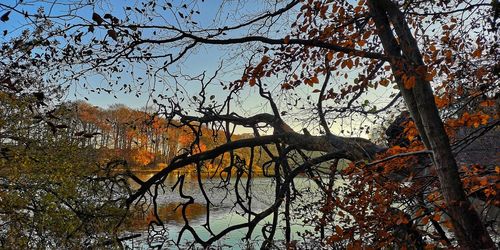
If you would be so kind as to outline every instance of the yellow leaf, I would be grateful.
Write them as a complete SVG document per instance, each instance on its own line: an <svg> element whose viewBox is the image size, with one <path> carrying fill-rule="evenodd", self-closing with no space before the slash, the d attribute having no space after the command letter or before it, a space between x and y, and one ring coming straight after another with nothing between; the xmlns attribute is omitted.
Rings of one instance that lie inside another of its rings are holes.
<svg viewBox="0 0 500 250"><path fill-rule="evenodd" d="M412 140L416 137L413 135L408 135L407 137L409 141L414 141Z"/></svg>

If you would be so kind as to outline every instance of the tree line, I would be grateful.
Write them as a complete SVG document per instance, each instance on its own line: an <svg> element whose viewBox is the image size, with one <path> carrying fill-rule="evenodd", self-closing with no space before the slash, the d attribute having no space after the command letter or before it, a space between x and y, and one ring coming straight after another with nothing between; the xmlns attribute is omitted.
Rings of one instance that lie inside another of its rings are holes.
<svg viewBox="0 0 500 250"><path fill-rule="evenodd" d="M121 104L116 104L106 108L95 106L83 101L75 101L62 104L51 110L44 116L24 117L40 125L24 130L18 130L17 135L36 141L63 141L81 148L97 150L101 161L120 159L126 160L132 169L139 170L157 170L169 162L177 155L189 151L193 146L195 152L202 152L221 145L225 136L224 132L212 129L206 126L199 126L195 132L180 121L160 116L157 112L150 112L133 109ZM219 159L210 164L210 168L217 168L229 163L226 156ZM231 138L235 140L252 137L250 134L232 134ZM237 150L242 159L249 159L250 150ZM270 159L264 156L257 162L262 163Z"/></svg>

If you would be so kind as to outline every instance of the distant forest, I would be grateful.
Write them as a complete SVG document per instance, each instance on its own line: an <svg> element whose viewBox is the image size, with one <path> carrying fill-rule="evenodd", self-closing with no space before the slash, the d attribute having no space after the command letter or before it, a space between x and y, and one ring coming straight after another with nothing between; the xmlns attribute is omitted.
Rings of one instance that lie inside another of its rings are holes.
<svg viewBox="0 0 500 250"><path fill-rule="evenodd" d="M89 150L95 150L98 162L106 162L114 160L125 160L132 170L158 170L166 166L175 156L184 152L189 152L189 148L193 146L193 152L202 152L213 148L226 142L226 135L223 131L202 126L195 126L191 127L187 124L183 124L176 120L170 119L151 113L132 109L122 104L116 104L106 108L95 106L83 101L67 102L48 113L52 121L46 121L47 117L37 116L33 117L33 125L16 131L19 137L28 138L34 141L43 141L62 142ZM229 163L229 155L223 156L202 167L210 172L224 169ZM270 160L266 154L253 163L255 173L261 173L261 165ZM241 149L236 151L241 160L246 161L250 158L250 149ZM233 134L229 137L233 140L254 137L249 134ZM195 141L195 135L199 135L199 142Z"/></svg>

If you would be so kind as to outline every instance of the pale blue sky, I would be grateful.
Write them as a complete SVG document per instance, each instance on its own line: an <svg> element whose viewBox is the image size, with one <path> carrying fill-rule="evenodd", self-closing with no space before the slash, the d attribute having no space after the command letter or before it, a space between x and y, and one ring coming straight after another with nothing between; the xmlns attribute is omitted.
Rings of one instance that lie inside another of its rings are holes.
<svg viewBox="0 0 500 250"><path fill-rule="evenodd" d="M205 71L208 78L214 73L221 61L224 61L224 66L215 83L209 90L219 100L225 97L227 92L223 91L218 82L236 80L241 76L245 62L245 49L250 45L227 46L200 45L183 59L180 63L170 66L169 71L176 74L180 72L191 75L199 74ZM92 104L104 107L117 103L121 103L133 108L140 108L154 103L149 99L150 93L153 97L159 94L172 95L174 90L172 78L165 77L161 83L158 79L148 79L142 90L142 95L136 98L136 92L127 94L117 90L110 94L105 93L97 94L88 89L82 88L84 80L71 86L66 100L87 99ZM251 1L244 1L246 5L236 6L225 1L198 1L197 5L189 6L196 10L200 10L200 15L194 15L192 20L198 23L200 27L207 28L220 27L226 25L230 26L244 21L235 17L243 16L243 19L249 17L265 8L264 4ZM249 115L259 112L270 112L269 107L265 105L265 101L258 95L256 88L248 88L239 95L242 102L240 106L242 115ZM18 35L21 30L15 28L22 26L25 19L19 13L11 13L9 22L0 23L2 30L8 30L8 35L0 40L5 41ZM174 1L172 9L167 9L163 17L154 19L157 24L169 23L173 25L178 25L176 19L179 11L185 11L178 2ZM113 15L120 18L124 17L125 4L133 2L117 0L110 0L101 7L111 11ZM368 99L377 100L383 99L393 89L380 87L370 93ZM106 12L98 8L93 9L88 7L77 11L76 15L90 20L93 12L96 12L103 16ZM36 5L43 5L47 12L52 8L52 14L63 13L74 5L51 7L50 3L43 4L38 1L32 1ZM87 78L89 85L95 87L109 88L107 80L95 76ZM196 95L199 90L199 85L194 82L183 81L183 87L189 96ZM144 72L145 65L137 65L133 77L146 79ZM119 85L130 84L137 86L130 75L122 74ZM304 85L294 91L305 97L312 92L311 87ZM273 77L265 80L276 86L281 83L282 79ZM287 31L285 28L280 34L274 32L269 35L277 38L284 37ZM238 31L227 35L235 37L245 35L244 31ZM32 13L37 9L34 7L22 7ZM277 95L288 94L280 92L278 86L273 94ZM336 124L334 130L340 130L340 123L345 125L343 121ZM3 4L13 4L16 0L5 0ZM226 2L226 9L220 10L221 2ZM69 3L75 0L59 0L60 3ZM349 75L355 75L356 72L346 70ZM291 124L292 126L300 128L303 124ZM0 14L4 14L5 10L0 10ZM313 94L312 98L317 98L317 94ZM286 99L282 99L281 103L285 103ZM353 120L345 122L352 124ZM154 87L155 93L150 92ZM116 73L113 77L119 76ZM283 110L289 112L292 110Z"/></svg>

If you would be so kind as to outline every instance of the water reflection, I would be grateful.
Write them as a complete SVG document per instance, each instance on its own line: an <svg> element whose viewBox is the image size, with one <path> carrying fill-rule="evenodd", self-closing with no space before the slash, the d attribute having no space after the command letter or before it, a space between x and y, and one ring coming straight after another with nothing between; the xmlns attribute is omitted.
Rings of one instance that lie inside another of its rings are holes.
<svg viewBox="0 0 500 250"><path fill-rule="evenodd" d="M236 205L236 185L241 196L245 198L244 186L248 183L246 178L242 178L239 184L235 185L236 179L231 179L229 185L225 187L221 187L222 180L217 177L214 178L203 178L202 183L207 195L210 199L210 228L215 235L229 226L241 223L247 222L247 215L243 216L243 210ZM177 186L175 190L171 189L178 180L177 175L172 175L165 180L164 187L159 194L156 200L158 205L158 215L167 228L169 239L177 240L178 234L184 223L181 204L189 201L181 197ZM209 238L210 233L203 225L207 223L206 210L206 201L200 190L199 184L196 176L186 175L183 189L183 193L193 198L195 202L187 207L186 215L190 225L194 227L200 237L205 240ZM272 205L275 200L275 183L271 178L261 177L256 177L251 180L252 187L250 193L252 210L258 213ZM141 207L147 212L135 211L128 224L128 230L135 232L141 232L145 235L149 223L156 220L150 206ZM221 242L228 245L235 246L243 244L241 240L245 235L247 229L242 229L226 236ZM272 216L270 216L257 225L252 236L253 241L258 242L263 240L261 230L265 223L271 223ZM294 183L295 189L310 189L315 186L306 178L298 178ZM152 177L154 173L148 172L137 172L137 177L144 181ZM302 232L308 228L300 225L292 225L292 232ZM182 238L181 242L193 242L192 234L185 233ZM284 235L278 229L275 239L283 239ZM309 197L307 202L313 202L319 197ZM242 202L247 206L250 200L246 199ZM138 185L130 181L133 187L138 188ZM284 220L280 213L280 221ZM148 247L138 247L146 249Z"/></svg>
<svg viewBox="0 0 500 250"><path fill-rule="evenodd" d="M180 225L184 223L184 220L182 214L182 208L181 203L164 203L159 205L157 211L159 217L163 223L170 224L176 224ZM132 215L127 223L127 228L132 229L144 229L148 227L149 223L157 220L151 208L147 211L140 211L136 210L132 212ZM206 213L206 209L204 204L195 203L189 205L186 210L186 216L189 221L197 221L204 217Z"/></svg>

